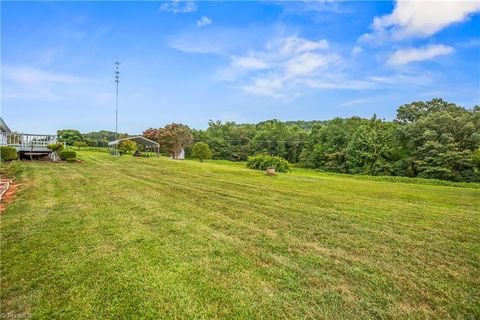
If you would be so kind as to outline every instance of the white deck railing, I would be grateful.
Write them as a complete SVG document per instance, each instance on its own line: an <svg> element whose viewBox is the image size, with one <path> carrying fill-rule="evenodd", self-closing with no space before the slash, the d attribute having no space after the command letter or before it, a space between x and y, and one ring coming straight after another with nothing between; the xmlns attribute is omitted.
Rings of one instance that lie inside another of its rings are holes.
<svg viewBox="0 0 480 320"><path fill-rule="evenodd" d="M47 147L48 144L55 143L57 140L57 136L53 135L28 134L8 132L0 132L0 145L5 146L10 146L14 147L19 151L49 152L51 151Z"/></svg>

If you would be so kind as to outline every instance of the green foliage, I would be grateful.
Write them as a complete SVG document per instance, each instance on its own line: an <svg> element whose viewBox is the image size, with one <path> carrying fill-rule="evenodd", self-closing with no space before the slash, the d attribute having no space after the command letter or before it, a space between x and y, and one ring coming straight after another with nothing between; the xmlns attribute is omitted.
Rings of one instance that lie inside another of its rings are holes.
<svg viewBox="0 0 480 320"><path fill-rule="evenodd" d="M77 161L77 159L75 158L67 158L66 161L72 163L78 162Z"/></svg>
<svg viewBox="0 0 480 320"><path fill-rule="evenodd" d="M84 148L89 146L88 145L86 142L82 141L77 141L73 143L73 146L77 147L77 150L80 150L80 148Z"/></svg>
<svg viewBox="0 0 480 320"><path fill-rule="evenodd" d="M251 140L255 133L255 126L248 124L237 124L234 122L227 122L223 123L219 121L209 121L209 126L206 131L197 130L193 130L194 140L207 142L212 151L212 159L222 159L234 161L245 161L251 152Z"/></svg>
<svg viewBox="0 0 480 320"><path fill-rule="evenodd" d="M58 141L60 142L64 142L68 145L72 146L75 142L82 141L83 139L82 134L77 130L69 129L66 129L62 130L58 130L57 133Z"/></svg>
<svg viewBox="0 0 480 320"><path fill-rule="evenodd" d="M72 150L62 150L60 153L60 158L65 161L68 159L75 159L76 157L76 152Z"/></svg>
<svg viewBox="0 0 480 320"><path fill-rule="evenodd" d="M9 161L14 160L18 158L18 156L17 152L15 148L10 146L0 146L0 161Z"/></svg>
<svg viewBox="0 0 480 320"><path fill-rule="evenodd" d="M275 156L266 154L257 154L259 155L249 156L247 162L247 168L259 170L265 170L269 167L274 167L277 172L291 172L291 166L289 162L283 158L279 156Z"/></svg>
<svg viewBox="0 0 480 320"><path fill-rule="evenodd" d="M24 164L20 161L11 161L7 162L2 162L0 165L0 176L3 178L10 178L8 179L16 178L18 179L22 174L25 170L25 168Z"/></svg>
<svg viewBox="0 0 480 320"><path fill-rule="evenodd" d="M108 142L118 139L122 139L128 137L128 133L119 133L117 134L114 132L103 130L100 131L87 133L82 135L84 141L91 147L108 147Z"/></svg>
<svg viewBox="0 0 480 320"><path fill-rule="evenodd" d="M328 171L346 173L350 172L346 162L347 150L348 145L359 128L369 124L368 120L357 117L345 119L337 118L320 125L315 125L312 129L305 143L305 146L300 157L300 165L305 167L316 168Z"/></svg>
<svg viewBox="0 0 480 320"><path fill-rule="evenodd" d="M53 152L57 152L63 149L64 148L64 144L61 142L55 142L57 143L48 144L47 147L49 149L53 151Z"/></svg>
<svg viewBox="0 0 480 320"><path fill-rule="evenodd" d="M455 181L480 181L480 174L476 171L475 152L480 146L480 116L478 112L447 103L439 104L438 100L433 100L426 104L434 104L430 109L434 110L423 114L414 121L402 126L399 131L400 137L405 149L412 158L412 167L416 177L431 178Z"/></svg>
<svg viewBox="0 0 480 320"><path fill-rule="evenodd" d="M478 108L471 110L437 99L426 102L416 102L399 107L396 121L392 122L381 121L375 117L370 120L357 118L337 119L312 127L299 161L302 166L337 172L376 175L394 175L460 181L480 181L480 175L475 154L480 145L480 112Z"/></svg>
<svg viewBox="0 0 480 320"><path fill-rule="evenodd" d="M124 140L119 142L118 148L121 152L126 153L130 153L136 150L137 149L137 145L135 141L129 140Z"/></svg>
<svg viewBox="0 0 480 320"><path fill-rule="evenodd" d="M472 160L478 172L479 169L480 171L480 148L478 148L474 153Z"/></svg>
<svg viewBox="0 0 480 320"><path fill-rule="evenodd" d="M345 151L345 163L350 173L357 173L373 175L388 175L392 174L394 161L397 160L394 147L395 145L394 137L395 131L395 125L381 121L374 116L368 123L360 125L347 144Z"/></svg>
<svg viewBox="0 0 480 320"><path fill-rule="evenodd" d="M252 140L251 147L251 153L256 154L263 153L280 156L293 163L298 162L302 151L307 134L305 130L295 125L288 125L285 123L278 120L271 120L257 124L255 134Z"/></svg>
<svg viewBox="0 0 480 320"><path fill-rule="evenodd" d="M198 142L194 144L192 151L192 157L198 159L202 162L203 162L203 160L211 159L212 157L212 152L209 147L209 145L203 142Z"/></svg>

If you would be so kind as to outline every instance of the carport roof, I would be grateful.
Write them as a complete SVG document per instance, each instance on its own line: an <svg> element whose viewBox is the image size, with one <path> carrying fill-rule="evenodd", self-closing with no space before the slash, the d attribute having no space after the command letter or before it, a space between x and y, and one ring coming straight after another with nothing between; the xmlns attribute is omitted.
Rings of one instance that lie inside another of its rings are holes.
<svg viewBox="0 0 480 320"><path fill-rule="evenodd" d="M109 146L113 146L117 145L122 141L127 140L131 140L139 144L145 145L148 146L158 147L160 146L159 143L156 142L142 136L131 136L133 137L129 137L116 140L112 141L108 143Z"/></svg>

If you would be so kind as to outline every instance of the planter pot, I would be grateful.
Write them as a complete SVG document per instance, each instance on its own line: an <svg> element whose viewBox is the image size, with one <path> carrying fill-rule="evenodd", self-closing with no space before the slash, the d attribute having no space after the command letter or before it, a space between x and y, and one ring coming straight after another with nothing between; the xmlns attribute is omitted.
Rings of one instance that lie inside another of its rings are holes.
<svg viewBox="0 0 480 320"><path fill-rule="evenodd" d="M266 169L267 175L276 175L275 169L274 167L270 167Z"/></svg>

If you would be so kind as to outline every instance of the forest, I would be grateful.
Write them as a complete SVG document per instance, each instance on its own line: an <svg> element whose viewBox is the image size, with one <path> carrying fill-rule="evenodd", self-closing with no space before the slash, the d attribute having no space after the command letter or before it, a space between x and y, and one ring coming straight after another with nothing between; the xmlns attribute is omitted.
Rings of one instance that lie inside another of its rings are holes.
<svg viewBox="0 0 480 320"><path fill-rule="evenodd" d="M245 161L251 155L264 153L282 157L297 166L333 172L353 174L405 176L412 177L431 178L455 181L480 181L480 105L469 109L438 99L434 99L426 102L420 101L399 106L394 121L381 120L375 115L368 119L358 117L340 118L324 121L289 121L269 120L254 124L238 124L234 122L209 121L207 130L191 129L183 125L177 125L185 129L175 133L187 131L191 134L192 142L206 142L212 151L212 158L234 161ZM106 130L98 133L90 133L78 136L90 146L104 146L111 136ZM162 136L155 133L157 129L149 129L144 132L144 136L157 140L162 144ZM186 138L185 149L189 156L191 143ZM58 131L61 139L63 131Z"/></svg>
<svg viewBox="0 0 480 320"><path fill-rule="evenodd" d="M283 122L276 120L265 121L254 125L229 122L210 121L207 130L192 130L195 141L206 141L212 150L214 159L223 159L235 161L246 160L249 155L263 153L278 155L299 166L343 173L377 175L391 175L441 179L455 181L480 181L480 107L476 106L470 110L441 99L434 99L427 102L415 102L398 107L396 118L392 121L379 120L375 115L369 119L354 117L344 119L338 118L327 121L313 121Z"/></svg>

